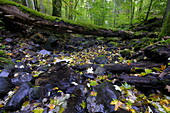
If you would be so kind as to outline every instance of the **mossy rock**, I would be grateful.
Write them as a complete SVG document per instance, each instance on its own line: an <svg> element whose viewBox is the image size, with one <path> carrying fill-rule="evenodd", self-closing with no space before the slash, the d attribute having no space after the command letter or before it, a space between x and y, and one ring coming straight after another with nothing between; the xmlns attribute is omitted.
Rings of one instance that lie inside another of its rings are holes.
<svg viewBox="0 0 170 113"><path fill-rule="evenodd" d="M10 59L2 57L0 57L0 67L2 67L6 69L13 69L14 68L14 64Z"/></svg>
<svg viewBox="0 0 170 113"><path fill-rule="evenodd" d="M131 55L131 51L127 49L128 50L124 50L120 51L121 56L127 58L129 58Z"/></svg>
<svg viewBox="0 0 170 113"><path fill-rule="evenodd" d="M118 43L114 42L109 42L108 44L109 46L113 46L117 47L118 45Z"/></svg>

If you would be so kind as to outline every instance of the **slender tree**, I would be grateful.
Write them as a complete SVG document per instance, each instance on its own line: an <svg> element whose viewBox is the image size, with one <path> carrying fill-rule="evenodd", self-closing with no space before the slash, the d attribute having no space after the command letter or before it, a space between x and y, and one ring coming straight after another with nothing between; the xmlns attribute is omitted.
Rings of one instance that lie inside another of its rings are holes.
<svg viewBox="0 0 170 113"><path fill-rule="evenodd" d="M61 13L62 1L60 0L52 0L53 8L52 15L54 16L61 17Z"/></svg>
<svg viewBox="0 0 170 113"><path fill-rule="evenodd" d="M21 0L22 5L27 6L26 1L27 0Z"/></svg>
<svg viewBox="0 0 170 113"><path fill-rule="evenodd" d="M153 1L154 0L150 0L150 1L147 13L146 14L145 21L147 21L150 13Z"/></svg>

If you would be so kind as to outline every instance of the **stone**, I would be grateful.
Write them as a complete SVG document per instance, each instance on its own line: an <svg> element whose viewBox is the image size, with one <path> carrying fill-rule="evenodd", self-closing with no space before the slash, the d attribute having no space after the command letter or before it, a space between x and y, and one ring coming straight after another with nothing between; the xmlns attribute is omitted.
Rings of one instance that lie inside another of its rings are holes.
<svg viewBox="0 0 170 113"><path fill-rule="evenodd" d="M15 110L19 110L21 107L23 103L25 98L28 96L30 88L31 88L31 84L28 82L29 83L25 83L21 84L19 89L12 97L11 99L10 97L10 99L7 103L4 108L6 110L12 110L10 111Z"/></svg>
<svg viewBox="0 0 170 113"><path fill-rule="evenodd" d="M34 88L30 88L29 93L29 98L30 102L32 100L40 99L44 98L45 94L45 91L43 87L32 87Z"/></svg>
<svg viewBox="0 0 170 113"><path fill-rule="evenodd" d="M99 66L99 68L98 66L94 72L95 75L100 75L98 76L103 75L106 73L106 69L102 67Z"/></svg>
<svg viewBox="0 0 170 113"><path fill-rule="evenodd" d="M8 93L8 90L9 92L12 85L9 79L4 77L0 77L0 94L4 94Z"/></svg>
<svg viewBox="0 0 170 113"><path fill-rule="evenodd" d="M0 77L8 77L10 73L5 69L3 70L2 70L1 74L0 72Z"/></svg>
<svg viewBox="0 0 170 113"><path fill-rule="evenodd" d="M46 50L42 50L37 53L39 54L46 55L50 55L51 53L51 52Z"/></svg>
<svg viewBox="0 0 170 113"><path fill-rule="evenodd" d="M114 110L114 106L109 104L111 103L110 102L114 99L118 99L120 96L120 92L118 92L112 84L113 83L106 82L99 85L95 86L94 85L93 91L97 93L97 95L95 96L88 96L86 100L87 102L87 108L89 113L97 112L108 113L115 112Z"/></svg>
<svg viewBox="0 0 170 113"><path fill-rule="evenodd" d="M94 62L96 62L98 64L107 64L108 62L108 60L106 56L97 56L96 58L95 56Z"/></svg>
<svg viewBox="0 0 170 113"><path fill-rule="evenodd" d="M31 81L33 78L31 74L24 72L20 73L15 73L19 75L18 76L14 78L11 79L11 82L15 85L19 85L26 82L31 82Z"/></svg>

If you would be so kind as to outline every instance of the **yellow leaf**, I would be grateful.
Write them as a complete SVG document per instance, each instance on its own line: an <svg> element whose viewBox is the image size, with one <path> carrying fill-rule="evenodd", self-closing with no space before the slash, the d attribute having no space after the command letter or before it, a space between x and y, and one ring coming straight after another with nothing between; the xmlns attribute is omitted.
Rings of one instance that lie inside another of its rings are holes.
<svg viewBox="0 0 170 113"><path fill-rule="evenodd" d="M168 106L163 105L163 108L169 113L170 109L170 106L166 107Z"/></svg>
<svg viewBox="0 0 170 113"><path fill-rule="evenodd" d="M166 65L161 65L161 68L159 69L163 70L166 69Z"/></svg>
<svg viewBox="0 0 170 113"><path fill-rule="evenodd" d="M57 87L55 87L51 90L58 90L60 88Z"/></svg>
<svg viewBox="0 0 170 113"><path fill-rule="evenodd" d="M170 101L169 101L165 99L166 100L160 100L160 105L165 105L166 103L166 105L170 104Z"/></svg>
<svg viewBox="0 0 170 113"><path fill-rule="evenodd" d="M81 104L80 104L83 109L86 108L86 104L83 100Z"/></svg>
<svg viewBox="0 0 170 113"><path fill-rule="evenodd" d="M6 55L10 56L14 54L11 53L6 53Z"/></svg>
<svg viewBox="0 0 170 113"><path fill-rule="evenodd" d="M27 106L30 102L31 101L25 101L22 106Z"/></svg>
<svg viewBox="0 0 170 113"><path fill-rule="evenodd" d="M53 104L51 104L48 106L50 109L54 109L55 107L55 105Z"/></svg>
<svg viewBox="0 0 170 113"><path fill-rule="evenodd" d="M61 107L59 111L59 113L63 113L65 109L62 107Z"/></svg>
<svg viewBox="0 0 170 113"><path fill-rule="evenodd" d="M116 100L111 101L110 105L111 103L111 105L115 105L115 106L114 110L117 111L119 109L117 108L122 108L123 103L122 102L115 99Z"/></svg>
<svg viewBox="0 0 170 113"><path fill-rule="evenodd" d="M5 105L2 104L0 104L0 108L1 108Z"/></svg>
<svg viewBox="0 0 170 113"><path fill-rule="evenodd" d="M91 91L90 96L97 96L97 92L93 91Z"/></svg>
<svg viewBox="0 0 170 113"><path fill-rule="evenodd" d="M33 110L31 111L34 113L43 113L44 109L39 107L38 107Z"/></svg>

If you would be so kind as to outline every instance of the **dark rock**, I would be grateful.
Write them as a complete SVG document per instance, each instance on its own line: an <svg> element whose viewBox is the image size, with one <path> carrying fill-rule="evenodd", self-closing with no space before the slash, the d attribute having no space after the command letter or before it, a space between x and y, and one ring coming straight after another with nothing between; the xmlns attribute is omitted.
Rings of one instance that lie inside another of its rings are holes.
<svg viewBox="0 0 170 113"><path fill-rule="evenodd" d="M108 62L108 60L106 56L97 56L96 58L95 56L94 62L98 63L99 64L107 64Z"/></svg>
<svg viewBox="0 0 170 113"><path fill-rule="evenodd" d="M121 56L127 58L129 58L131 55L130 50L123 50L121 51L120 52Z"/></svg>
<svg viewBox="0 0 170 113"><path fill-rule="evenodd" d="M99 75L104 75L106 73L106 69L102 67L97 67L95 71L94 70L94 74Z"/></svg>
<svg viewBox="0 0 170 113"><path fill-rule="evenodd" d="M109 113L114 112L114 106L109 104L111 103L110 102L114 99L118 99L120 95L120 93L116 90L115 89L113 85L110 83L106 82L104 83L103 83L94 87L94 91L97 92L97 96L89 96L86 101L87 101L87 108L89 113L100 112L105 113Z"/></svg>
<svg viewBox="0 0 170 113"><path fill-rule="evenodd" d="M5 69L3 70L2 70L1 74L0 72L0 77L8 77L10 73Z"/></svg>
<svg viewBox="0 0 170 113"><path fill-rule="evenodd" d="M4 108L6 110L12 110L10 111L15 110L16 110L20 109L23 103L25 98L27 97L25 96L28 96L29 91L31 87L31 84L29 83L24 83L22 84L21 84L19 89L12 97L7 103Z"/></svg>
<svg viewBox="0 0 170 113"><path fill-rule="evenodd" d="M21 85L23 83L27 82L31 82L33 78L31 74L24 72L20 72L22 73L15 73L19 75L18 76L14 78L11 79L11 82L15 85Z"/></svg>
<svg viewBox="0 0 170 113"><path fill-rule="evenodd" d="M0 77L0 94L6 94L10 89L12 85L9 79L8 78Z"/></svg>
<svg viewBox="0 0 170 113"><path fill-rule="evenodd" d="M94 79L95 78L94 74L86 73L83 74L84 77Z"/></svg>
<svg viewBox="0 0 170 113"><path fill-rule="evenodd" d="M29 100L32 101L30 100L42 99L45 95L45 91L43 87L32 87L34 88L30 88L29 93Z"/></svg>
<svg viewBox="0 0 170 113"><path fill-rule="evenodd" d="M58 46L58 41L56 37L52 36L50 36L45 43L44 48L48 50L52 50L57 48Z"/></svg>
<svg viewBox="0 0 170 113"><path fill-rule="evenodd" d="M145 49L144 52L144 53L146 56L147 57L152 60L156 62L166 62L170 56L170 46L168 47L164 46L160 46L154 45L152 46L151 46Z"/></svg>

